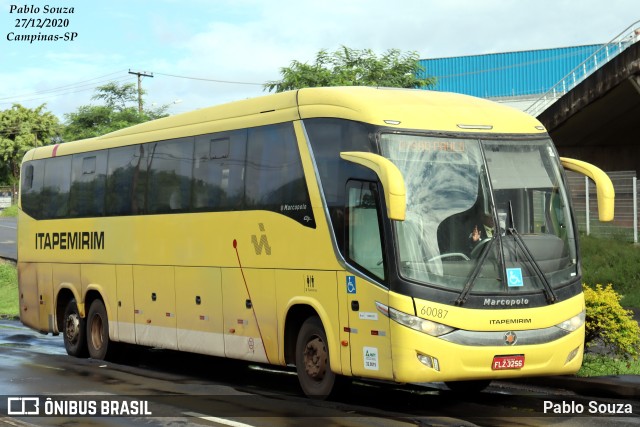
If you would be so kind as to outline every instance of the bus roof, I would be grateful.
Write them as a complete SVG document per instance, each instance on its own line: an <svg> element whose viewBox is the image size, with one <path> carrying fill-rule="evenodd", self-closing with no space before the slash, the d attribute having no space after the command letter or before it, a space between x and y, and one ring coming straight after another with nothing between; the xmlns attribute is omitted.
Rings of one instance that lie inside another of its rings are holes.
<svg viewBox="0 0 640 427"><path fill-rule="evenodd" d="M482 99L460 94L422 90L362 87L346 87L307 88L238 101L188 112L136 125L94 138L53 146L40 147L27 153L26 160L162 140L310 118L331 117L359 121L382 126L431 131L515 134L544 134L545 130L539 121L527 114L513 108Z"/></svg>

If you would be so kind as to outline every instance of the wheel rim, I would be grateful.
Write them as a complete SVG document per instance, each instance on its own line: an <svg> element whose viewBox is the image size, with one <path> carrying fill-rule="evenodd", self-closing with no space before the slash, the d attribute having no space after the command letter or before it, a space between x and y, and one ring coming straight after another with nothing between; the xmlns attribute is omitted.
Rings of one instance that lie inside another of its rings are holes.
<svg viewBox="0 0 640 427"><path fill-rule="evenodd" d="M97 315L92 318L90 332L91 340L93 347L97 350L101 349L103 344L102 327L102 318Z"/></svg>
<svg viewBox="0 0 640 427"><path fill-rule="evenodd" d="M326 367L328 356L325 344L320 337L315 336L307 342L304 353L304 364L307 375L311 378L319 382L324 378L326 371Z"/></svg>
<svg viewBox="0 0 640 427"><path fill-rule="evenodd" d="M77 343L80 333L80 319L77 313L74 313L69 315L66 319L65 328L65 335L68 341L72 344Z"/></svg>

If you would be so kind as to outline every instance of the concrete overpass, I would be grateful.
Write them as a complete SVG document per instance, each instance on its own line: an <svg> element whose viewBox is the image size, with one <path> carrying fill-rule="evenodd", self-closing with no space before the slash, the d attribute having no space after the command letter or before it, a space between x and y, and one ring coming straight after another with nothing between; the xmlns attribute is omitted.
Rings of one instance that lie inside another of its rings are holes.
<svg viewBox="0 0 640 427"><path fill-rule="evenodd" d="M545 125L553 139L561 155L586 161L596 165L606 171L634 170L640 176L640 42L635 42L565 94L537 117Z"/></svg>

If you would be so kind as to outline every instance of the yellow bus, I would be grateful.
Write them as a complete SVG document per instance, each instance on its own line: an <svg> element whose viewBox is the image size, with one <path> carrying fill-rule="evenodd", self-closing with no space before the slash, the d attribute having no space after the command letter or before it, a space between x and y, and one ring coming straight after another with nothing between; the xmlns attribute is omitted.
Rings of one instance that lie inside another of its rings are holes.
<svg viewBox="0 0 640 427"><path fill-rule="evenodd" d="M583 355L585 311L576 228L562 166L589 175L597 183L601 221L613 218L613 191L609 178L593 165L559 157L543 125L527 114L488 101L457 94L413 90L347 87L304 89L250 99L152 121L92 139L34 148L25 155L21 171L18 259L21 322L44 333L62 334L68 355L106 359L121 342L296 367L303 393L316 397L329 396L342 378L353 377L400 382L445 382L453 389L482 389L493 379L572 373L579 369Z"/></svg>

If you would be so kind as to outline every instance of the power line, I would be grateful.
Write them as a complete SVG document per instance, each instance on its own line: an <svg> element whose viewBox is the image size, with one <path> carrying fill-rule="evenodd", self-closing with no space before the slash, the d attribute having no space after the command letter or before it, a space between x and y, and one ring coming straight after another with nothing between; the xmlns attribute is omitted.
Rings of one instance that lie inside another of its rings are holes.
<svg viewBox="0 0 640 427"><path fill-rule="evenodd" d="M254 85L263 86L263 83L233 81L214 79L194 77L178 75L163 73L155 72L156 75L160 75L170 77L186 79L192 80L205 81L217 83L233 84L250 85Z"/></svg>
<svg viewBox="0 0 640 427"><path fill-rule="evenodd" d="M5 105L50 99L54 97L73 94L93 90L100 84L108 82L119 82L129 80L132 78L126 75L121 77L105 79L97 80L92 83L72 84L60 87L17 96L0 98L0 105ZM23 97L35 96L28 98L23 98Z"/></svg>
<svg viewBox="0 0 640 427"><path fill-rule="evenodd" d="M0 97L0 105L7 105L37 101L45 101L59 96L68 95L95 90L100 84L111 82L121 82L126 81L132 78L128 74L138 75L138 72L121 70L92 78L52 88L16 95ZM168 77L216 83L259 86L263 86L263 83L215 79L163 73L156 73L154 74ZM141 72L138 78L142 76L154 77L152 73ZM140 92L141 88L139 83L138 89ZM139 108L140 106L140 97L139 99ZM128 73L123 75L122 73Z"/></svg>
<svg viewBox="0 0 640 427"><path fill-rule="evenodd" d="M86 80L57 87L24 94L0 98L0 101L16 98L20 98L24 97L58 92L59 91L65 91L69 89L75 89L77 88L96 84L96 80L104 81L108 77L111 76L122 73L122 71L115 72L93 78Z"/></svg>

